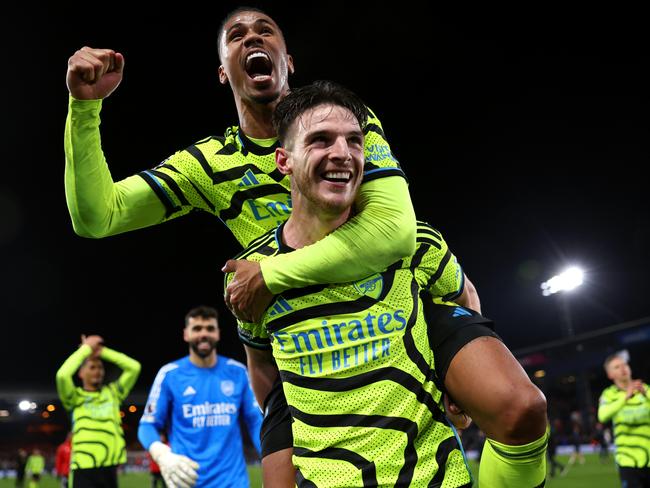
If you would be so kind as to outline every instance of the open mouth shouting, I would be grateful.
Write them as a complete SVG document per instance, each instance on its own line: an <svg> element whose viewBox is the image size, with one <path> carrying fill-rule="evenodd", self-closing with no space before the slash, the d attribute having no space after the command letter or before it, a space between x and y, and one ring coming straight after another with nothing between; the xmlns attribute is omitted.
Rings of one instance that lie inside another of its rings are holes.
<svg viewBox="0 0 650 488"><path fill-rule="evenodd" d="M266 52L258 50L250 53L246 56L245 65L245 71L251 79L257 83L267 83L272 80L273 64L269 56Z"/></svg>

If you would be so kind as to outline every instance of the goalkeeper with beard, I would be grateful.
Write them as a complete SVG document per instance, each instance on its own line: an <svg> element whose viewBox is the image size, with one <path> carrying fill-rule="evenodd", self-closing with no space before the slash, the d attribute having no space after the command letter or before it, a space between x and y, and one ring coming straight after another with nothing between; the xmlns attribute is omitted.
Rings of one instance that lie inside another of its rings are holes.
<svg viewBox="0 0 650 488"><path fill-rule="evenodd" d="M202 306L190 310L185 318L184 339L189 345L189 355L162 367L155 378L138 431L139 440L159 466L166 484L171 487L249 486L239 423L241 415L258 452L261 452L260 443L261 412L250 387L246 367L237 361L217 354L216 347L220 337L217 312L214 308ZM170 445L161 442L161 431L167 431Z"/></svg>

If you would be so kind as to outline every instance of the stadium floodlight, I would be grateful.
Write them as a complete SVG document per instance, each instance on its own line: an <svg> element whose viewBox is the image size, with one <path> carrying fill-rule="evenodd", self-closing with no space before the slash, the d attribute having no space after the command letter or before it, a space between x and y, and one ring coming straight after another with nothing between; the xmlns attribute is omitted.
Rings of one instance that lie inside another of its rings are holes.
<svg viewBox="0 0 650 488"><path fill-rule="evenodd" d="M28 400L23 400L18 403L18 408L22 411L31 411L37 408L37 407L36 403Z"/></svg>
<svg viewBox="0 0 650 488"><path fill-rule="evenodd" d="M562 291L569 291L573 290L582 284L584 280L584 273L579 267L570 267L558 275L554 276L547 281L541 284L542 293L545 297Z"/></svg>

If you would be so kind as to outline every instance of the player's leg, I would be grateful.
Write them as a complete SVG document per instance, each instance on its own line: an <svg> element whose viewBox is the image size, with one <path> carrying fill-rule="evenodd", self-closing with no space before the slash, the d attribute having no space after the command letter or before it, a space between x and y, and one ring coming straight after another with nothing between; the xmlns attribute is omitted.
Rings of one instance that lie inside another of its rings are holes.
<svg viewBox="0 0 650 488"><path fill-rule="evenodd" d="M546 401L543 394L530 380L523 369L498 337L490 328L490 321L473 312L469 315L456 313L456 307L439 303L425 305L425 312L432 332L430 337L436 360L436 371L446 390L456 404L469 414L486 435L487 439L482 453L479 480L482 486L510 486L533 487L542 484L546 475L546 448L547 438Z"/></svg>
<svg viewBox="0 0 650 488"><path fill-rule="evenodd" d="M507 486L530 487L541 486L546 476L546 402L542 393L531 381L503 343L494 337L480 337L466 344L456 355L450 364L446 377L445 384L450 394L461 407L467 411L486 434L487 439L483 450L479 472L479 483L483 486Z"/></svg>
<svg viewBox="0 0 650 488"><path fill-rule="evenodd" d="M546 402L542 393L530 380L523 369L503 343L494 337L478 337L461 348L451 361L445 377L445 387L457 404L468 412L489 438L507 444L525 444L542 436L546 430Z"/></svg>
<svg viewBox="0 0 650 488"><path fill-rule="evenodd" d="M636 468L623 467L619 467L619 476L621 481L621 485L626 488L645 488L649 486L648 482L650 482L646 476L645 483L644 480L644 473L642 469Z"/></svg>

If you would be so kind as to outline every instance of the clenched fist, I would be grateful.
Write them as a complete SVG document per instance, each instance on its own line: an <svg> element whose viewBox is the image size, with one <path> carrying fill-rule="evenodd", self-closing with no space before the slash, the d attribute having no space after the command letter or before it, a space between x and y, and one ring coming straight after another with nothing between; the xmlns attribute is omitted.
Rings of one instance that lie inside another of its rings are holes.
<svg viewBox="0 0 650 488"><path fill-rule="evenodd" d="M93 100L106 98L117 88L123 78L124 58L121 54L109 49L96 49L88 47L83 47L74 54L68 61L67 86L72 97L79 100Z"/></svg>

